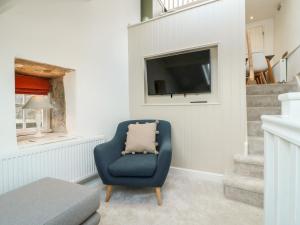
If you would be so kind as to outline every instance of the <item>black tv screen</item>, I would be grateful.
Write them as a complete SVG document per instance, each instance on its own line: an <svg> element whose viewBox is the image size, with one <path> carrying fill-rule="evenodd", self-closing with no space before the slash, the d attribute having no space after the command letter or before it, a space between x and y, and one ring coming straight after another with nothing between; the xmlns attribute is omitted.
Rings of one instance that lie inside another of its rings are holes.
<svg viewBox="0 0 300 225"><path fill-rule="evenodd" d="M147 80L148 95L163 95L182 94L203 93L207 93L211 92L211 70L210 49L195 52L191 52L149 59L145 60L146 64Z"/></svg>

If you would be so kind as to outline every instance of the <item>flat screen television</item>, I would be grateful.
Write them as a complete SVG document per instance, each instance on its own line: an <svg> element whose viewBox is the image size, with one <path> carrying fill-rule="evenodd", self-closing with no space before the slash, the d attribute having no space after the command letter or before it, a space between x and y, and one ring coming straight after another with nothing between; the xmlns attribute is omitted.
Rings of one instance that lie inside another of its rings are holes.
<svg viewBox="0 0 300 225"><path fill-rule="evenodd" d="M145 59L146 66L146 70L147 84L148 95L163 95L184 94L211 93L211 68L210 49L204 50L191 52L179 53L171 55L153 58L149 59Z"/></svg>

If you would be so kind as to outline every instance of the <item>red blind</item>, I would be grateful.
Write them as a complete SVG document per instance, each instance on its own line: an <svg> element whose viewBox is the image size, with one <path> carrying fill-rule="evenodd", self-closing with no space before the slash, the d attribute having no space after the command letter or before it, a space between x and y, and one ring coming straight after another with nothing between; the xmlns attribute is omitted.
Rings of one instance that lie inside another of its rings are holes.
<svg viewBox="0 0 300 225"><path fill-rule="evenodd" d="M31 76L15 74L15 93L18 94L23 94L42 95L47 95L50 91L51 87L50 82L48 78L42 78Z"/></svg>

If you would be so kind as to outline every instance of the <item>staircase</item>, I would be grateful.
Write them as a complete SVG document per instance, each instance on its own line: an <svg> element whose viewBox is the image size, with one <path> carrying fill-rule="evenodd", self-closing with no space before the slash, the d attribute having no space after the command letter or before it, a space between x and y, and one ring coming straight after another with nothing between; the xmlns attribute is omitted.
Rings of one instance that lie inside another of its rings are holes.
<svg viewBox="0 0 300 225"><path fill-rule="evenodd" d="M260 117L263 115L277 115L281 114L280 102L278 100L278 95L284 93L298 91L297 83L288 83L286 84L251 85L247 86L247 107L248 151L248 155L234 155L234 170L232 174L227 174L224 179L224 193L227 198L243 202L252 205L263 208L264 192L264 143L262 125Z"/></svg>

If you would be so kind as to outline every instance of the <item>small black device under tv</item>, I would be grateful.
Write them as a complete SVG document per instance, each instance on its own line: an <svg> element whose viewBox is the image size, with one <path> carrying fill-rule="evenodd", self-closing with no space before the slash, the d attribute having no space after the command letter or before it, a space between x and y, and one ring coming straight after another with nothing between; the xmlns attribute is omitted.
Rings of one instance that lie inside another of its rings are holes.
<svg viewBox="0 0 300 225"><path fill-rule="evenodd" d="M145 59L148 95L163 95L186 94L209 93L211 92L211 67L210 50L209 49L205 50L181 53L148 59Z"/></svg>

